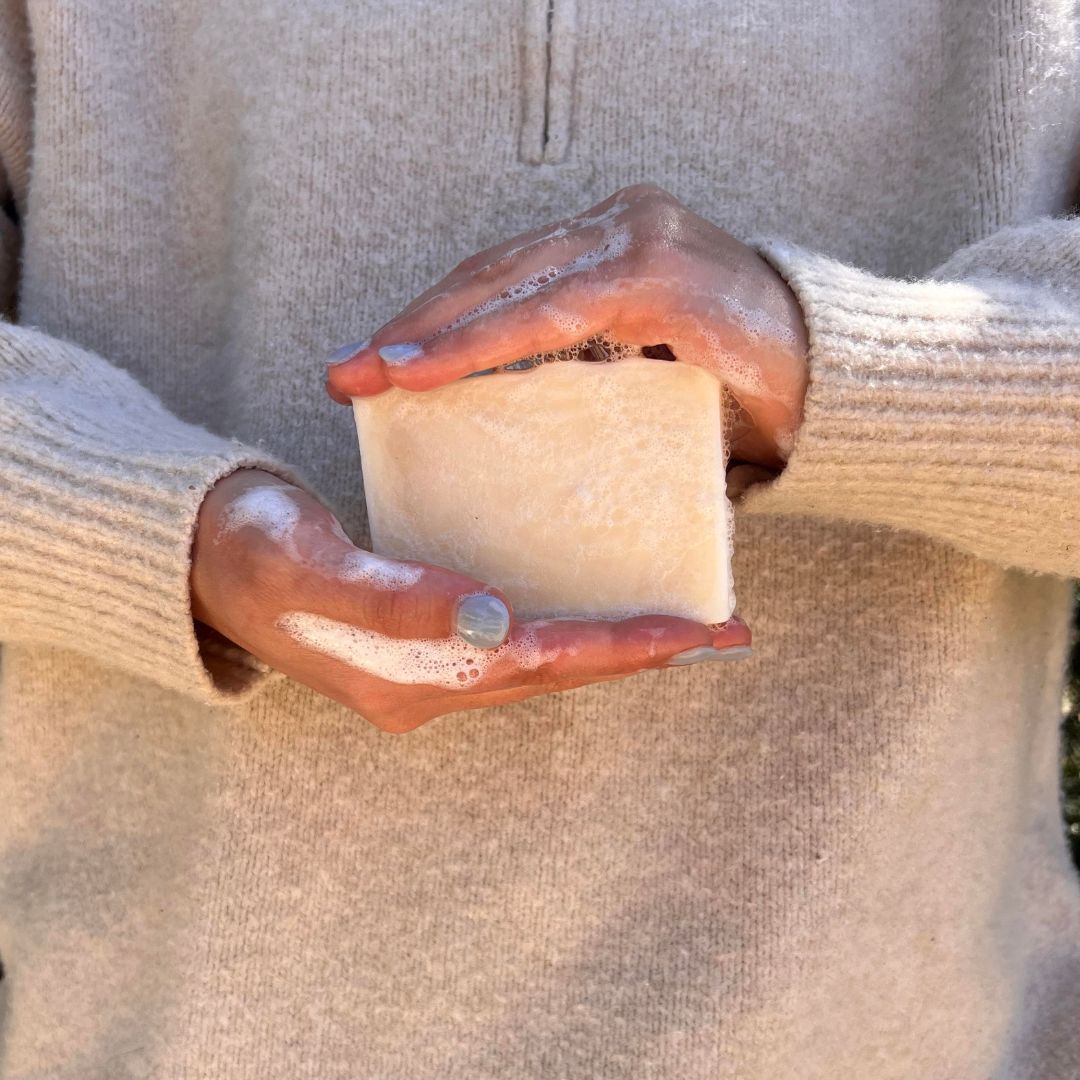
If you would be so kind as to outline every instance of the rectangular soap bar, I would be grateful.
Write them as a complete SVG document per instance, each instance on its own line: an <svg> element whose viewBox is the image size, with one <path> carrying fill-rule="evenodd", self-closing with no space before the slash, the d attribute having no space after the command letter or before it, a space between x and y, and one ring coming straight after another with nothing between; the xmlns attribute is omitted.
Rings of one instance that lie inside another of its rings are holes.
<svg viewBox="0 0 1080 1080"><path fill-rule="evenodd" d="M721 385L713 375L691 365L641 357L606 363L551 362L532 369L464 379L433 391L412 393L396 389L354 401L373 549L379 554L423 561L455 569L504 590L519 617L620 617L648 613L679 615L707 623L724 622L735 608L730 571L731 510L726 497Z"/></svg>

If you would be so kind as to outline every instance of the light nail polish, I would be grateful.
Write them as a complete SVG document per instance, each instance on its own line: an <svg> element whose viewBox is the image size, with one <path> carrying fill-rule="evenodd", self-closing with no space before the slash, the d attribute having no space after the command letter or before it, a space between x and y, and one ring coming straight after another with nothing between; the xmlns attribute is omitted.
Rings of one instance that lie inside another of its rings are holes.
<svg viewBox="0 0 1080 1080"><path fill-rule="evenodd" d="M420 345L416 343L403 343L401 344L388 345L379 349L379 355L387 364L394 365L405 364L421 356L423 351Z"/></svg>
<svg viewBox="0 0 1080 1080"><path fill-rule="evenodd" d="M325 363L330 366L342 363L350 359L369 345L370 339L364 340L344 345L328 354L325 359Z"/></svg>
<svg viewBox="0 0 1080 1080"><path fill-rule="evenodd" d="M480 649L493 649L503 644L509 633L511 621L509 609L501 600L488 594L475 594L466 597L459 603L455 617L455 631L459 637Z"/></svg>
<svg viewBox="0 0 1080 1080"><path fill-rule="evenodd" d="M685 666L704 662L740 660L749 658L754 654L751 646L734 646L723 649L719 649L709 646L699 646L684 651L672 657L668 662L668 666Z"/></svg>

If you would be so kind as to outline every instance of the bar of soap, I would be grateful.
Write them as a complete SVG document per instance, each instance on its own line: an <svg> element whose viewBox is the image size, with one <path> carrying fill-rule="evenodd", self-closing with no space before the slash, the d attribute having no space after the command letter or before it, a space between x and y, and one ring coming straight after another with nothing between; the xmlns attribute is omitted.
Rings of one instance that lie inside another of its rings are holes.
<svg viewBox="0 0 1080 1080"><path fill-rule="evenodd" d="M713 375L692 365L641 357L606 363L551 362L523 372L504 372L464 379L433 391L413 393L396 389L354 401L373 548L379 555L419 560L455 569L504 590L519 617L623 617L647 613L679 615L708 623L725 622L735 607L730 571L731 510L726 497L721 385Z"/></svg>

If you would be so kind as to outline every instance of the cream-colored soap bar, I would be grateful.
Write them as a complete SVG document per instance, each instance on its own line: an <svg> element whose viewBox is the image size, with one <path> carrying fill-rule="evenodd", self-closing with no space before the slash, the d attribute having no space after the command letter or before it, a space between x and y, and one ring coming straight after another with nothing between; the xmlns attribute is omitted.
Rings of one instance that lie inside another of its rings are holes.
<svg viewBox="0 0 1080 1080"><path fill-rule="evenodd" d="M394 390L354 402L373 545L378 554L447 566L501 588L523 617L617 617L647 613L679 615L710 623L726 621L735 606L730 574L730 508L726 498L720 383L701 368L660 360L633 358L608 363L554 362L523 372L503 372L466 379L424 394Z"/></svg>

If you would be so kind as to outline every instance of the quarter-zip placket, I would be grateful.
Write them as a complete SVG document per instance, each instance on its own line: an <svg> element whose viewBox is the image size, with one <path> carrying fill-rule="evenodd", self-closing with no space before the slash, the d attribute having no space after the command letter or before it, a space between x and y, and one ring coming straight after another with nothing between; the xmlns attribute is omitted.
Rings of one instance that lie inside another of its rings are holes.
<svg viewBox="0 0 1080 1080"><path fill-rule="evenodd" d="M523 110L519 149L520 160L530 164L552 164L565 160L569 144L572 113L575 52L576 0L524 0L523 67Z"/></svg>

